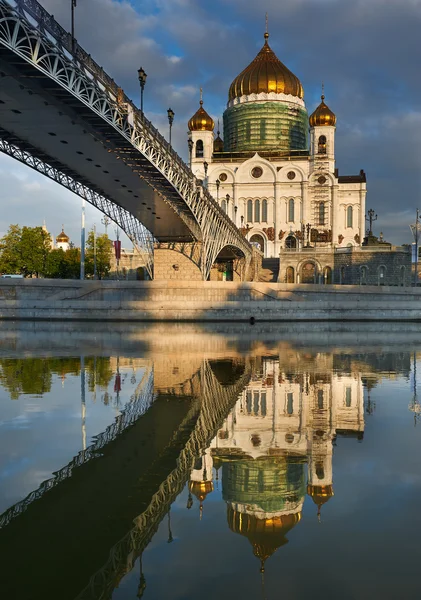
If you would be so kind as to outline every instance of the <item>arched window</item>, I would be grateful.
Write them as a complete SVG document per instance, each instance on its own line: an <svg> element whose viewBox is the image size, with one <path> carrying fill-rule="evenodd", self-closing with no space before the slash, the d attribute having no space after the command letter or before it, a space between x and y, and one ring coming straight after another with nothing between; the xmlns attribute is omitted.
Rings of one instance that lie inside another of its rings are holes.
<svg viewBox="0 0 421 600"><path fill-rule="evenodd" d="M247 222L251 223L252 221L253 223L253 204L252 200L248 200L247 205Z"/></svg>
<svg viewBox="0 0 421 600"><path fill-rule="evenodd" d="M262 222L266 222L265 223L268 221L267 212L267 201L268 200L264 199L262 201Z"/></svg>
<svg viewBox="0 0 421 600"><path fill-rule="evenodd" d="M246 123L246 141L249 142L250 142L251 138L251 122L249 121L247 122Z"/></svg>
<svg viewBox="0 0 421 600"><path fill-rule="evenodd" d="M294 283L294 278L295 280L294 273L294 268L290 266L288 266L286 272L286 282L289 283Z"/></svg>
<svg viewBox="0 0 421 600"><path fill-rule="evenodd" d="M316 474L317 478L320 480L324 479L325 475L324 467L322 462L317 462L315 466Z"/></svg>
<svg viewBox="0 0 421 600"><path fill-rule="evenodd" d="M325 225L325 202L320 202L318 208L318 224L321 225Z"/></svg>
<svg viewBox="0 0 421 600"><path fill-rule="evenodd" d="M352 228L353 226L353 208L352 206L348 206L347 211L347 226L348 228Z"/></svg>
<svg viewBox="0 0 421 600"><path fill-rule="evenodd" d="M288 415L292 415L293 413L293 402L294 398L293 397L293 393L289 392L288 394L287 392L287 413Z"/></svg>
<svg viewBox="0 0 421 600"><path fill-rule="evenodd" d="M385 285L386 273L386 267L382 265L382 266L379 267L378 272L378 285Z"/></svg>
<svg viewBox="0 0 421 600"><path fill-rule="evenodd" d="M321 135L318 140L318 153L321 154L326 154L326 145L327 139L326 141L326 136L322 135Z"/></svg>
<svg viewBox="0 0 421 600"><path fill-rule="evenodd" d="M226 201L224 198L221 203L221 207L222 209L225 213L227 212L227 208Z"/></svg>
<svg viewBox="0 0 421 600"><path fill-rule="evenodd" d="M256 199L258 200L255 200L254 209L254 221L258 223L260 222L260 200Z"/></svg>
<svg viewBox="0 0 421 600"><path fill-rule="evenodd" d="M196 145L196 158L203 158L204 154L204 150L203 141L201 140L197 140Z"/></svg>
<svg viewBox="0 0 421 600"><path fill-rule="evenodd" d="M290 198L288 202L288 222L294 222L295 220L295 204L294 199Z"/></svg>
<svg viewBox="0 0 421 600"><path fill-rule="evenodd" d="M286 238L285 243L285 247L291 249L295 249L297 245L296 238L292 235L290 235Z"/></svg>
<svg viewBox="0 0 421 600"><path fill-rule="evenodd" d="M319 389L317 392L317 408L321 410L322 409L324 408L324 394L323 390Z"/></svg>
<svg viewBox="0 0 421 600"><path fill-rule="evenodd" d="M363 285L367 285L367 266L361 266L360 269L360 284Z"/></svg>
<svg viewBox="0 0 421 600"><path fill-rule="evenodd" d="M323 280L324 284L331 284L332 282L332 270L328 265L324 270L324 275Z"/></svg>

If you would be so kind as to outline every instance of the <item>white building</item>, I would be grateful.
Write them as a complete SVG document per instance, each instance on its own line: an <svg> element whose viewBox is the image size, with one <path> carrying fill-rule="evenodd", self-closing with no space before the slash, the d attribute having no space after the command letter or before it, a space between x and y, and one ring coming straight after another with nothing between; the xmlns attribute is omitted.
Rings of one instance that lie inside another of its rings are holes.
<svg viewBox="0 0 421 600"><path fill-rule="evenodd" d="M306 493L315 505L315 514L320 520L321 508L333 495L333 445L338 435L362 438L364 430L364 403L363 386L360 372L343 372L333 369L332 357L322 353L310 356L297 354L296 356L262 359L261 375L250 382L241 395L208 449L191 474L189 489L199 500L201 513L206 495L213 491L213 479L212 466L218 470L222 467L222 494L227 506L227 518L230 529L248 538L263 570L266 559L288 541L287 534L301 519ZM191 508L193 500L191 495L189 500Z"/></svg>
<svg viewBox="0 0 421 600"><path fill-rule="evenodd" d="M61 249L66 252L70 247L70 239L64 231L64 227L63 225L61 233L56 237L56 247L57 249Z"/></svg>
<svg viewBox="0 0 421 600"><path fill-rule="evenodd" d="M267 32L263 47L256 57L233 81L229 90L227 107L223 117L224 140L214 136L214 122L204 109L202 98L198 110L189 122L189 145L192 169L195 175L204 181L213 196L250 241L258 244L266 257L279 257L282 248L298 248L310 242L326 248L359 246L365 235L365 213L366 179L363 171L354 176L340 176L335 163L336 116L325 103L323 94L321 102L309 118L304 100L304 91L299 79L278 59L269 46Z"/></svg>

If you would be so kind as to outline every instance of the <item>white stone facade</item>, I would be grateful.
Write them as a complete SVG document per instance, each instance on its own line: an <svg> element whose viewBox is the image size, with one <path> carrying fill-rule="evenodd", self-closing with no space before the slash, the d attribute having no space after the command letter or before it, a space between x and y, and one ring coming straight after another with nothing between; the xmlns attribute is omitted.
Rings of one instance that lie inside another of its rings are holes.
<svg viewBox="0 0 421 600"><path fill-rule="evenodd" d="M278 257L280 250L290 244L298 248L307 242L307 225L311 225L311 236L319 235L319 239L314 240L319 247L336 247L359 246L364 238L365 228L365 210L366 188L365 176L363 172L355 176L341 177L335 169L335 127L319 126L310 129L310 151L308 155L279 157L275 155L263 157L257 152L251 157L245 159L229 155L225 161L222 155L212 157L213 131L194 131L190 133L193 142L192 161L192 172L207 185L210 192L238 227L246 227L248 240L260 242L265 257ZM196 157L195 147L200 139L203 143L203 156ZM325 136L327 142L319 147L320 136ZM205 161L207 166L205 175Z"/></svg>

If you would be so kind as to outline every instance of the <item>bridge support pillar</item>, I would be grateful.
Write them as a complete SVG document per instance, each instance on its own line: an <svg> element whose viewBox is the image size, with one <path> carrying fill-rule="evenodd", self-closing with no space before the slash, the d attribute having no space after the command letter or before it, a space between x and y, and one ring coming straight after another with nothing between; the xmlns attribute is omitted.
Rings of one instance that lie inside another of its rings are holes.
<svg viewBox="0 0 421 600"><path fill-rule="evenodd" d="M202 245L200 242L185 243L177 242L169 243L157 243L154 247L154 280L170 280L199 281L203 280L200 264Z"/></svg>

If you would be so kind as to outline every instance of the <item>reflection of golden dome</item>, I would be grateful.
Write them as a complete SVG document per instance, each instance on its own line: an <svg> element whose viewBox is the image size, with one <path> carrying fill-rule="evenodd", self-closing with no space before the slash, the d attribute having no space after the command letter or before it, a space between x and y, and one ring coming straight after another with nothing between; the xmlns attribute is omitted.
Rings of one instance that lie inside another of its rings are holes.
<svg viewBox="0 0 421 600"><path fill-rule="evenodd" d="M208 494L213 491L213 481L190 481L189 486L189 491L195 495L197 499L201 502L205 499Z"/></svg>
<svg viewBox="0 0 421 600"><path fill-rule="evenodd" d="M213 131L214 127L214 121L203 108L203 100L200 100L200 106L198 110L188 122L188 127L190 131Z"/></svg>
<svg viewBox="0 0 421 600"><path fill-rule="evenodd" d="M321 102L319 105L309 118L310 127L321 126L336 126L336 116L329 108L324 102L325 95L321 95Z"/></svg>
<svg viewBox="0 0 421 600"><path fill-rule="evenodd" d="M261 570L264 571L264 562L280 547L288 542L286 535L301 519L301 513L288 514L262 519L250 514L237 512L228 504L227 518L229 526L232 531L240 534L248 538L253 547L253 554L261 560Z"/></svg>
<svg viewBox="0 0 421 600"><path fill-rule="evenodd" d="M265 42L263 47L252 62L235 78L230 87L229 92L229 101L244 95L275 92L291 95L302 99L304 96L304 91L300 81L277 57L268 44L269 33L265 33Z"/></svg>
<svg viewBox="0 0 421 600"><path fill-rule="evenodd" d="M312 498L314 503L319 506L324 504L329 501L329 500L334 494L332 485L317 486L313 485L307 485L307 492Z"/></svg>
<svg viewBox="0 0 421 600"><path fill-rule="evenodd" d="M63 228L61 233L56 237L56 242L59 243L68 243L70 239L64 232L64 228Z"/></svg>

